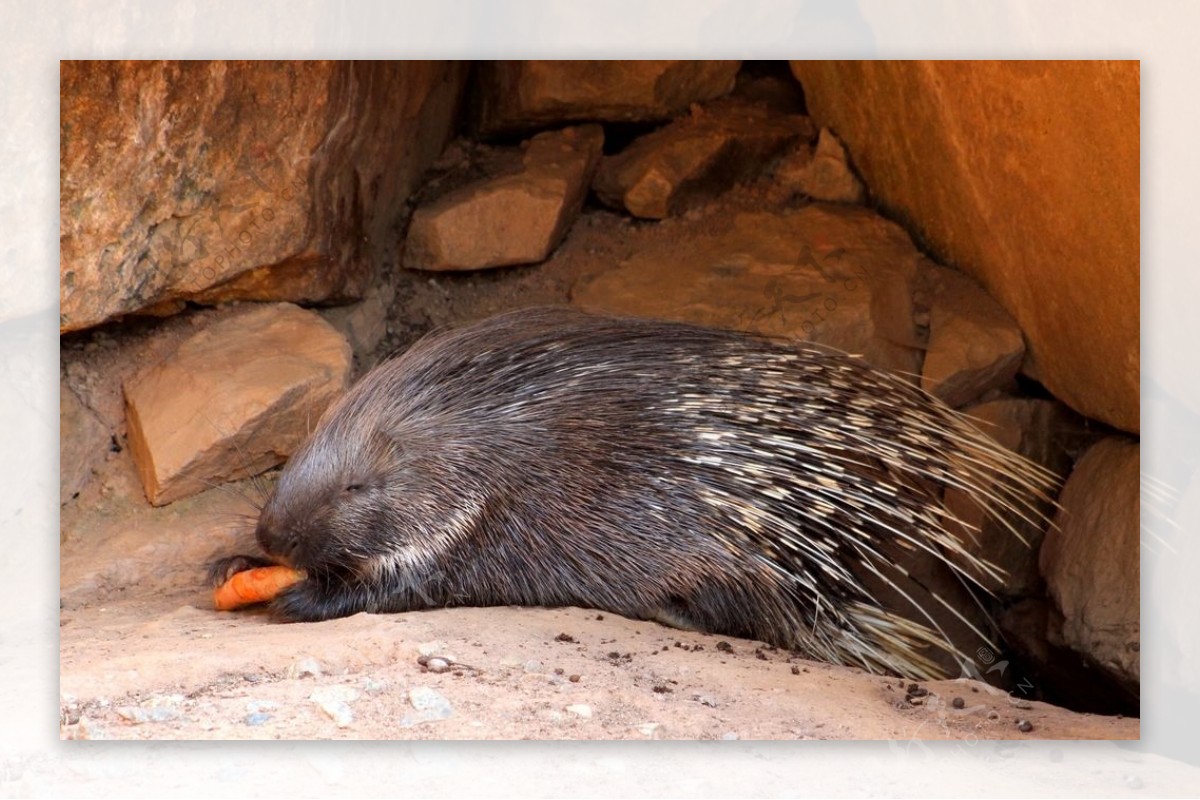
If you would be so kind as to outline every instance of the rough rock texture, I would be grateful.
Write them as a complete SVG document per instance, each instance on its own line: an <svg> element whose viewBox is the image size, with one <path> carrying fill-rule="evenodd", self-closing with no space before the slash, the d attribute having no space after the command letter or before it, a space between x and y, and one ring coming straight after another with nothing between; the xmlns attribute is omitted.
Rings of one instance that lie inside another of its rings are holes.
<svg viewBox="0 0 1200 800"><path fill-rule="evenodd" d="M940 259L974 275L1019 322L1030 348L1031 370L1055 395L1080 412L1129 431L1139 430L1139 66L1137 62L1055 61L951 62L795 61L791 70L802 83L812 117L835 130L853 154L856 167L883 206L901 217Z"/></svg>
<svg viewBox="0 0 1200 800"><path fill-rule="evenodd" d="M369 290L363 300L356 304L323 310L322 316L347 339L356 355L367 355L377 348L387 334L388 325L387 313L394 299L394 288L388 284L382 284Z"/></svg>
<svg viewBox="0 0 1200 800"><path fill-rule="evenodd" d="M816 200L828 202L861 203L865 197L865 190L861 182L850 167L844 146L828 128L822 128L815 149L805 147L797 148L784 159L775 171L776 182L793 192L803 194Z"/></svg>
<svg viewBox="0 0 1200 800"><path fill-rule="evenodd" d="M640 122L666 120L685 109L692 103L713 99L732 91L741 61L529 61L496 61L481 63L478 71L480 91L478 114L480 132L485 135L528 130L566 122L591 121L618 122Z"/></svg>
<svg viewBox="0 0 1200 800"><path fill-rule="evenodd" d="M276 304L247 311L207 327L186 340L173 355L125 384L128 432L132 453L148 499L157 506L197 493L221 481L253 475L283 462L301 443L326 406L348 387L351 351L344 338L318 315L288 304Z"/></svg>
<svg viewBox="0 0 1200 800"><path fill-rule="evenodd" d="M60 500L65 503L81 491L91 479L95 466L103 460L110 443L110 432L83 403L64 379L60 384Z"/></svg>
<svg viewBox="0 0 1200 800"><path fill-rule="evenodd" d="M1122 438L1110 437L1096 444L1078 461L1059 498L1062 508L1040 551L1040 567L1049 589L1064 618L1062 633L1066 645L1086 655L1104 670L1125 683L1136 685L1139 679L1140 619L1140 445Z"/></svg>
<svg viewBox="0 0 1200 800"><path fill-rule="evenodd" d="M737 214L728 230L678 240L671 233L670 220L662 223L662 244L648 242L614 269L573 288L572 302L587 310L671 319L821 342L864 357L875 366L906 373L916 372L918 355L912 313L912 287L920 255L901 228L866 210L854 207L812 205L792 212Z"/></svg>
<svg viewBox="0 0 1200 800"><path fill-rule="evenodd" d="M1063 433L1077 424L1072 413L1059 403L1050 400L1006 398L977 404L963 409L975 425L1007 449L1018 453L1058 474L1064 479L1070 467L1068 448L1072 442ZM982 511L959 490L948 489L944 497L947 508L955 518L973 527L972 531L960 530L960 537L969 553L988 560L1006 573L1004 580L997 580L963 565L967 572L974 575L984 588L1002 597L1019 597L1039 591L1038 553L1045 534L1044 526L1014 520L1025 544L1002 525L990 519L985 521ZM1054 518L1053 499L1048 497L1037 505L1046 520Z"/></svg>
<svg viewBox="0 0 1200 800"><path fill-rule="evenodd" d="M557 246L581 208L593 174L599 161L603 142L603 129L597 124L538 134L527 143L517 171L500 175L451 192L417 209L413 216L405 242L403 263L406 268L428 270L467 270L540 262Z"/></svg>
<svg viewBox="0 0 1200 800"><path fill-rule="evenodd" d="M315 301L359 297L370 279L372 255L395 246L393 228L414 183L446 143L466 68L451 62L65 62L61 67L61 331L72 331L144 309L156 314L178 310L181 298L209 302L239 298Z"/></svg>
<svg viewBox="0 0 1200 800"><path fill-rule="evenodd" d="M1010 315L973 280L955 270L935 266L927 274L931 298L929 341L922 371L922 387L954 408L982 396L991 389L1003 386L1016 376L1025 353L1022 333Z"/></svg>
<svg viewBox="0 0 1200 800"><path fill-rule="evenodd" d="M730 97L702 106L692 106L692 113L638 139L618 154L604 159L594 181L594 189L601 200L611 206L625 209L637 217L660 219L680 211L686 203L701 197L713 197L736 182L761 172L770 159L789 146L798 142L811 143L815 131L807 116L776 114L763 105Z"/></svg>

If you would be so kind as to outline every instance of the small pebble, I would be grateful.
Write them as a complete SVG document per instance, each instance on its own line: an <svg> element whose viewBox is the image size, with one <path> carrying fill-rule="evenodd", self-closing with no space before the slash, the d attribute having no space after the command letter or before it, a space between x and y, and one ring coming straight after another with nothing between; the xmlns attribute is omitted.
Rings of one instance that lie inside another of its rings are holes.
<svg viewBox="0 0 1200 800"><path fill-rule="evenodd" d="M578 716L584 719L590 719L593 714L591 707L585 704L575 704L566 706L565 710Z"/></svg>
<svg viewBox="0 0 1200 800"><path fill-rule="evenodd" d="M444 659L436 657L432 657L427 660L426 668L429 672L438 673L442 673L448 671L450 667L449 663Z"/></svg>
<svg viewBox="0 0 1200 800"><path fill-rule="evenodd" d="M965 702L963 698L957 696L953 698L952 703L953 708L958 709L963 709L965 706Z"/></svg>
<svg viewBox="0 0 1200 800"><path fill-rule="evenodd" d="M719 651L732 653L733 649L731 645L727 642L722 640L717 642L716 649Z"/></svg>
<svg viewBox="0 0 1200 800"><path fill-rule="evenodd" d="M569 681L573 683L577 683L581 680L581 676L577 674L573 674L568 677Z"/></svg>
<svg viewBox="0 0 1200 800"><path fill-rule="evenodd" d="M431 719L449 718L453 712L450 702L443 696L432 688L426 687L415 687L409 690L409 700L415 709L433 715Z"/></svg>
<svg viewBox="0 0 1200 800"><path fill-rule="evenodd" d="M353 713L350 707L346 702L338 700L326 700L318 705L324 713L340 728L346 728L354 721Z"/></svg>
<svg viewBox="0 0 1200 800"><path fill-rule="evenodd" d="M251 713L246 716L244 721L247 726L259 726L270 720L272 715L268 713L259 711Z"/></svg>
<svg viewBox="0 0 1200 800"><path fill-rule="evenodd" d="M694 694L692 699L699 702L703 705L714 708L718 706L718 701L710 695Z"/></svg>
<svg viewBox="0 0 1200 800"><path fill-rule="evenodd" d="M388 686L387 682L372 678L364 678L362 682L363 690L370 695L377 695L382 693L387 690Z"/></svg>
<svg viewBox="0 0 1200 800"><path fill-rule="evenodd" d="M575 641L574 637L564 632L559 634L555 637L555 641L563 642L568 643L574 643Z"/></svg>
<svg viewBox="0 0 1200 800"><path fill-rule="evenodd" d="M653 692L661 694L673 692L673 689L665 685L660 684L653 687Z"/></svg>
<svg viewBox="0 0 1200 800"><path fill-rule="evenodd" d="M1027 720L1019 720L1017 724L1017 728L1022 732L1028 733L1032 731L1035 727Z"/></svg>
<svg viewBox="0 0 1200 800"><path fill-rule="evenodd" d="M320 677L322 674L322 669L319 663L315 659L309 658L304 658L295 662L288 667L286 674L288 678Z"/></svg>
<svg viewBox="0 0 1200 800"><path fill-rule="evenodd" d="M133 724L143 724L150 721L149 716L146 711L136 706L123 706L116 709L116 713L125 720Z"/></svg>
<svg viewBox="0 0 1200 800"><path fill-rule="evenodd" d="M638 725L636 728L642 735L653 738L659 738L660 736L659 732L662 727L660 723L649 722Z"/></svg>
<svg viewBox="0 0 1200 800"><path fill-rule="evenodd" d="M319 687L309 695L309 699L317 703L336 702L348 703L357 700L360 692L350 686L339 684Z"/></svg>
<svg viewBox="0 0 1200 800"><path fill-rule="evenodd" d="M791 665L791 674L796 675L802 674L800 668L796 665Z"/></svg>
<svg viewBox="0 0 1200 800"><path fill-rule="evenodd" d="M1000 716L998 712L994 710L989 711L987 716L989 720L996 720L1000 718Z"/></svg>

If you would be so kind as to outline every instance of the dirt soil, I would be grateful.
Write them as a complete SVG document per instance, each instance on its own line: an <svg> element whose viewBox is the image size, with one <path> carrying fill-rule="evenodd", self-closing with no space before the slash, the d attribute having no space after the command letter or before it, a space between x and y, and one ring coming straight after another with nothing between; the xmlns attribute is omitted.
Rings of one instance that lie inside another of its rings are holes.
<svg viewBox="0 0 1200 800"><path fill-rule="evenodd" d="M1039 702L1025 703L976 680L910 683L813 662L761 643L682 631L586 609L462 608L393 615L367 615L313 624L275 624L263 611L217 612L201 577L205 558L235 546L242 526L233 524L257 489L235 484L157 510L128 497L87 514L87 539L64 549L61 624L61 731L63 738L124 739L998 739L1137 739L1138 720L1076 714ZM113 469L111 487L137 488L131 469Z"/></svg>
<svg viewBox="0 0 1200 800"><path fill-rule="evenodd" d="M156 509L146 502L123 441L120 380L167 350L196 324L178 319L116 336L109 331L64 341L64 375L114 433L114 444L87 490L62 508L61 609L61 734L63 738L145 739L1137 739L1139 720L1078 714L1038 702L1023 702L983 683L963 679L920 685L813 662L759 643L687 632L587 609L463 608L393 615L365 615L314 624L276 624L260 611L216 612L202 575L208 558L236 550L253 523L254 504L270 485L232 484ZM720 204L665 223L642 223L594 208L583 215L554 256L544 265L467 275L392 275L395 300L384 340L371 352L356 354L360 371L437 325L480 318L517 305L566 302L573 284L631 255L648 224L682 237L720 224L731 208L759 206L765 199L751 189L735 191Z"/></svg>

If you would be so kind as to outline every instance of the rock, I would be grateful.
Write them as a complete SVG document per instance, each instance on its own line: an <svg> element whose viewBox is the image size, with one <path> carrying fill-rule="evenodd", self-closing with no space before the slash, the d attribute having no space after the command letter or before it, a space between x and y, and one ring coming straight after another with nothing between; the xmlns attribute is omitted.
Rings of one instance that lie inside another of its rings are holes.
<svg viewBox="0 0 1200 800"><path fill-rule="evenodd" d="M450 702L445 697L435 690L428 687L418 686L409 690L409 699L416 712L415 714L406 714L400 721L401 727L412 727L421 723L446 719L453 715L453 708Z"/></svg>
<svg viewBox="0 0 1200 800"><path fill-rule="evenodd" d="M861 355L874 366L908 374L917 372L918 355L912 309L913 283L920 254L900 227L860 207L811 205L801 209L775 213L740 213L717 229L682 236L666 223L659 224L635 255L610 270L578 283L572 290L572 302L587 310L669 319L819 342Z"/></svg>
<svg viewBox="0 0 1200 800"><path fill-rule="evenodd" d="M339 684L319 687L309 694L309 699L317 703L323 703L334 701L348 703L356 701L360 696L357 690L350 686Z"/></svg>
<svg viewBox="0 0 1200 800"><path fill-rule="evenodd" d="M566 711L575 715L583 719L591 719L593 715L593 710L589 705L583 704L573 704L565 707Z"/></svg>
<svg viewBox="0 0 1200 800"><path fill-rule="evenodd" d="M1044 527L1015 518L1011 520L1025 543L1002 524L985 516L982 510L962 491L948 487L944 496L947 509L954 519L948 522L959 537L968 553L987 560L1004 572L1005 577L998 579L959 562L965 572L972 576L987 590L999 596L1014 598L1039 592L1038 554L1045 534ZM1081 426L1076 416L1059 403L1049 400L1008 398L969 406L963 409L973 423L1005 449L1018 453L1064 478L1070 468L1069 446L1073 443L1066 433ZM1037 502L1037 509L1047 520L1054 517L1053 497ZM973 530L962 529L954 520L973 526Z"/></svg>
<svg viewBox="0 0 1200 800"><path fill-rule="evenodd" d="M582 206L591 177L600 158L604 132L597 124L538 134L527 142L519 166L510 174L499 175L448 193L416 210L405 241L403 264L408 269L435 270L469 270L542 261L557 246Z"/></svg>
<svg viewBox="0 0 1200 800"><path fill-rule="evenodd" d="M211 487L214 483L254 475L281 463L300 445L321 413L348 386L351 355L346 341L316 314L288 304L273 304L227 318L195 333L170 357L124 384L130 448L149 501L160 506Z"/></svg>
<svg viewBox="0 0 1200 800"><path fill-rule="evenodd" d="M454 62L242 61L63 61L61 73L61 283L60 330L78 330L133 312L168 313L180 310L184 299L210 303L238 299L310 301L358 298L373 277L370 266L395 247L394 229L415 182L440 151L453 126L467 66Z"/></svg>
<svg viewBox="0 0 1200 800"><path fill-rule="evenodd" d="M1111 436L1092 446L1076 464L1059 497L1061 509L1055 520L1055 528L1048 531L1040 553L1040 565L1048 590L1063 615L1062 637L1068 646L1088 656L1097 666L1127 685L1136 686L1139 680L1140 622L1140 449L1138 443Z"/></svg>
<svg viewBox="0 0 1200 800"><path fill-rule="evenodd" d="M1134 61L793 61L790 67L803 86L810 113L817 122L835 130L853 154L856 168L881 204L906 221L940 261L957 265L975 277L1018 322L1030 347L1028 370L1074 410L1128 431L1138 431L1140 410L1140 116L1139 63Z"/></svg>
<svg viewBox="0 0 1200 800"><path fill-rule="evenodd" d="M929 274L931 287L930 334L922 372L921 387L954 408L983 396L988 390L1003 386L1015 377L1026 352L1022 333L1011 316L972 279L954 270L933 265Z"/></svg>
<svg viewBox="0 0 1200 800"><path fill-rule="evenodd" d="M60 503L69 502L88 485L92 478L96 467L103 463L110 446L111 433L84 404L65 381L60 381Z"/></svg>
<svg viewBox="0 0 1200 800"><path fill-rule="evenodd" d="M714 99L732 91L741 61L614 61L550 61L494 61L481 63L478 68L479 93L478 128L483 135L518 132L565 123L587 121L614 122L649 122L669 119L695 103Z"/></svg>
<svg viewBox="0 0 1200 800"><path fill-rule="evenodd" d="M309 658L302 658L292 663L288 668L285 674L287 678L294 679L308 677L321 677L323 673L322 667L315 659Z"/></svg>
<svg viewBox="0 0 1200 800"><path fill-rule="evenodd" d="M775 169L775 182L795 193L800 193L819 201L842 203L861 203L865 197L864 187L850 167L844 146L830 130L822 127L815 151L806 145L799 145Z"/></svg>
<svg viewBox="0 0 1200 800"><path fill-rule="evenodd" d="M131 724L159 723L172 721L178 719L181 715L180 704L183 699L181 695L151 697L139 706L123 706L116 708L116 713Z"/></svg>
<svg viewBox="0 0 1200 800"><path fill-rule="evenodd" d="M325 700L318 702L319 708L333 721L338 728L345 728L352 724L354 719L353 711L346 702L338 700Z"/></svg>
<svg viewBox="0 0 1200 800"><path fill-rule="evenodd" d="M694 106L691 114L639 138L618 154L604 159L594 181L594 190L603 202L643 218L661 219L684 210L689 203L718 194L736 182L757 174L771 158L793 143L812 141L813 127L807 116L775 114L762 106L730 97L702 107Z"/></svg>
<svg viewBox="0 0 1200 800"><path fill-rule="evenodd" d="M394 299L394 288L389 284L382 284L368 290L361 302L348 306L327 309L322 314L326 321L342 334L350 344L354 353L360 355L369 354L375 350L387 334L387 313Z"/></svg>

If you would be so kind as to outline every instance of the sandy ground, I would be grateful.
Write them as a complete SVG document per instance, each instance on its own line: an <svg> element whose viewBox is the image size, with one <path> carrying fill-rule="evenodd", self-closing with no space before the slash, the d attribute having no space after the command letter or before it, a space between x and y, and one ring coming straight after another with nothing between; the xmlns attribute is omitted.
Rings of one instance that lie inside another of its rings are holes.
<svg viewBox="0 0 1200 800"><path fill-rule="evenodd" d="M1138 720L1079 715L1037 702L1020 709L1005 695L975 681L927 683L923 706L907 702L904 682L806 661L750 642L687 633L581 609L453 609L389 616L364 615L318 624L274 625L258 614L221 614L204 607L202 596L134 596L109 604L85 607L63 615L62 648L63 736L115 739L875 739L1138 738ZM437 674L420 663L430 653L446 657L451 669ZM1018 719L1033 725L1028 733L1018 730Z"/></svg>
<svg viewBox="0 0 1200 800"><path fill-rule="evenodd" d="M1077 714L1039 702L1026 703L975 680L922 683L915 698L904 681L808 661L757 642L686 632L588 609L462 608L393 615L367 615L313 624L276 624L262 611L216 612L201 572L208 557L236 546L250 485L213 490L157 510L137 501L135 477L124 459L112 460L108 497L87 511L64 509L61 622L61 734L64 738L151 739L1134 739L1139 736L1139 720Z"/></svg>

